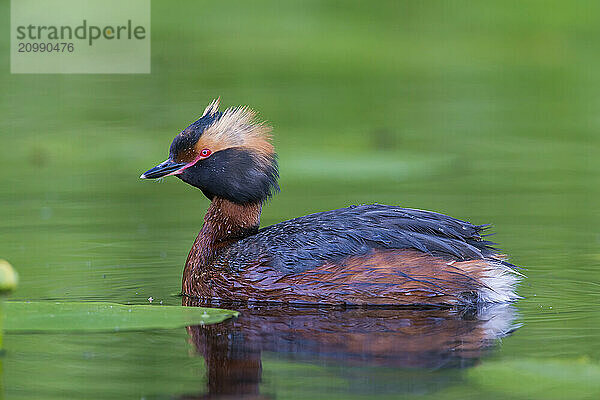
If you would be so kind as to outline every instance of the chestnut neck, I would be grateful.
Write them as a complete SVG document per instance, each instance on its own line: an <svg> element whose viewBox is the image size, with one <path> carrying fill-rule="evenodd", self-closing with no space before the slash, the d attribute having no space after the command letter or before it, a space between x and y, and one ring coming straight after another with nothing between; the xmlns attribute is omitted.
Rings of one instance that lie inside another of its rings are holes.
<svg viewBox="0 0 600 400"><path fill-rule="evenodd" d="M222 198L214 197L204 217L204 222L201 230L198 235L188 256L184 271L184 294L186 280L193 279L193 275L200 273L210 267L212 262L220 250L241 239L257 232L259 227L262 207L262 202L247 204L237 204Z"/></svg>

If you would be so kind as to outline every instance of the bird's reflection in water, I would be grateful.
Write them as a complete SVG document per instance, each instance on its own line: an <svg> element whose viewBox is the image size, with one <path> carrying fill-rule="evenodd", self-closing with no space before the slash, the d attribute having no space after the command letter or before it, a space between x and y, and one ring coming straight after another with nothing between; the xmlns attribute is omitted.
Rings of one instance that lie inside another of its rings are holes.
<svg viewBox="0 0 600 400"><path fill-rule="evenodd" d="M511 333L517 326L514 322L516 315L515 309L509 305L495 305L473 310L431 309L357 309L293 307L280 306L233 307L242 313L239 317L216 325L187 327L190 338L198 353L204 357L206 362L208 393L200 396L188 396L183 398L217 398L242 395L259 398L268 398L259 394L262 372L261 353L270 352L299 361L326 362L347 367L381 367L438 369L443 368L462 368L471 366L501 338ZM184 305L195 306L201 305L190 299L184 299Z"/></svg>

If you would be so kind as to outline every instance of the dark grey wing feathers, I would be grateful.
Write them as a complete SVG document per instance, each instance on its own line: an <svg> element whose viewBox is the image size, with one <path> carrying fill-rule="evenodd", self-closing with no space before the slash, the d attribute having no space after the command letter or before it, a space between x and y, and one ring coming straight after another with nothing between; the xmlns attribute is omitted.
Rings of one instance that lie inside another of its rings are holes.
<svg viewBox="0 0 600 400"><path fill-rule="evenodd" d="M475 225L445 215L427 211L374 204L351 207L307 215L263 228L256 234L240 240L227 249L224 256L232 268L242 268L246 265L267 258L272 266L285 272L299 272L321 265L326 262L339 260L352 255L361 255L372 249L414 249L431 254L458 260L468 260L493 256L496 253L492 243L483 239L480 233L488 226L484 225Z"/></svg>

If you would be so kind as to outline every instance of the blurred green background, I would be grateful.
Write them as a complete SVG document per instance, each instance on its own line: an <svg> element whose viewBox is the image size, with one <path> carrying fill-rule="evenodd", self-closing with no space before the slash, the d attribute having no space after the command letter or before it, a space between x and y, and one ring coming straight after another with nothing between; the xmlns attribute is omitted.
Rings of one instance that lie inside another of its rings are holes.
<svg viewBox="0 0 600 400"><path fill-rule="evenodd" d="M172 178L158 184L138 180L140 173L166 158L171 138L199 116L208 102L219 95L224 106L250 105L274 126L274 140L280 156L281 193L263 209L263 226L308 213L359 203L377 202L438 211L477 223L493 223L496 240L516 264L525 266L528 278L518 291L526 298L517 304L523 325L487 362L461 375L460 383L422 394L439 398L597 398L600 356L600 209L598 202L600 175L600 2L524 1L376 1L221 1L152 1L152 73L148 75L10 75L9 70L9 1L0 2L4 35L0 35L0 255L18 268L22 283L14 299L100 300L142 305L149 298L177 305L182 267L208 204L201 192ZM14 335L5 336L4 388L9 398L59 398L68 394L89 398L123 398L191 392L190 385L201 387L202 361L188 356L185 330L167 333L131 333L118 336ZM371 396L375 394L345 393L343 379L321 382L312 393L310 381L325 372L290 362L264 362L266 389L282 398L310 396ZM147 355L148 345L155 349L154 358Z"/></svg>

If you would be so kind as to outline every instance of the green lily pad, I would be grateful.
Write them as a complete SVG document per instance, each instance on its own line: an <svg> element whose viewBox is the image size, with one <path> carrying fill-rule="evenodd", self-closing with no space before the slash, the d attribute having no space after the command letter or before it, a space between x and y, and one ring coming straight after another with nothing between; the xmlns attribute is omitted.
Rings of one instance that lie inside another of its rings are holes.
<svg viewBox="0 0 600 400"><path fill-rule="evenodd" d="M370 159L368 163L356 163L356 157L340 157L333 154L319 157L310 157L304 156L300 158L291 153L289 157L282 159L282 163L286 168L286 176L298 179L306 179L317 180L323 178L323 171L327 171L327 180L337 179L343 181L350 181L380 179L399 181L418 176L427 176L444 169L453 161L451 157L427 157L423 155L404 154L399 158L397 154L388 155L380 153L376 158Z"/></svg>
<svg viewBox="0 0 600 400"><path fill-rule="evenodd" d="M577 360L541 360L519 359L484 363L480 366L469 371L469 377L482 389L508 397L514 397L532 399L585 399L600 398L600 365L585 358Z"/></svg>
<svg viewBox="0 0 600 400"><path fill-rule="evenodd" d="M152 329L167 329L193 325L212 324L221 322L229 318L237 316L239 312L222 309L193 307L148 305L126 305L96 302L14 302L10 301L4 303L4 312L5 316L4 327L4 332L54 332L58 331L79 332L89 332L126 331Z"/></svg>

